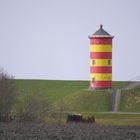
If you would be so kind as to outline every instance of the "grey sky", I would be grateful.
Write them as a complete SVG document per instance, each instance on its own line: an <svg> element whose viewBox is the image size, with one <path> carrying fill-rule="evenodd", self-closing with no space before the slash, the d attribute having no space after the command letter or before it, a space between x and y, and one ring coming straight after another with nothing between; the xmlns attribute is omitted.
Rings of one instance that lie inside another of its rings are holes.
<svg viewBox="0 0 140 140"><path fill-rule="evenodd" d="M23 79L51 79L84 80L89 80L89 40L88 36L98 30L100 24L103 24L103 28L110 34L116 36L113 40L113 80L129 80L134 77L140 75L140 1L138 0L0 0L0 67L4 67L5 70L12 74L17 78Z"/></svg>

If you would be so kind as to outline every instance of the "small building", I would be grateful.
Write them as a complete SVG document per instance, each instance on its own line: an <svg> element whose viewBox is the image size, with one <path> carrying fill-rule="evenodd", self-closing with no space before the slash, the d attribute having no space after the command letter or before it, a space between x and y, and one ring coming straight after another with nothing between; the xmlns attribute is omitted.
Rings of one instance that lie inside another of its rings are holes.
<svg viewBox="0 0 140 140"><path fill-rule="evenodd" d="M113 36L112 36L103 29L103 25L100 25L100 29L98 30L93 34L89 36L90 42L90 89L101 89L112 88L112 42Z"/></svg>

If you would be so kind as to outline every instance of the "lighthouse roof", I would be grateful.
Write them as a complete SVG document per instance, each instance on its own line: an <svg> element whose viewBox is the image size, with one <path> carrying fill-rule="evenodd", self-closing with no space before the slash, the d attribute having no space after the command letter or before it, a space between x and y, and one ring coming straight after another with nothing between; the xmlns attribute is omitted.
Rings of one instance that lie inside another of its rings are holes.
<svg viewBox="0 0 140 140"><path fill-rule="evenodd" d="M111 35L105 31L102 27L104 26L102 25L100 25L100 29L96 31L93 35Z"/></svg>
<svg viewBox="0 0 140 140"><path fill-rule="evenodd" d="M100 29L95 32L95 33L90 36L91 37L109 37L113 38L113 36L112 36L107 32L103 29L103 25L100 25Z"/></svg>

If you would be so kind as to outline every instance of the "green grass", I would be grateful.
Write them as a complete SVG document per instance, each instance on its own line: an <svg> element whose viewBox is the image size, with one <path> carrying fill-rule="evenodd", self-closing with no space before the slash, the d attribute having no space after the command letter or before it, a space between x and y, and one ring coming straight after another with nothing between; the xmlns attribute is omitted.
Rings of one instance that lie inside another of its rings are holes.
<svg viewBox="0 0 140 140"><path fill-rule="evenodd" d="M89 81L74 81L56 80L16 80L17 87L19 92L24 92L24 94L28 94L30 95L39 93L43 95L43 94L47 96L52 102L54 102L66 96L68 96L80 91L84 89L88 89L89 85ZM129 82L125 82L115 81L117 82L113 82L113 87L118 88L126 86L128 83ZM93 90L92 93L95 93ZM91 92L89 91L88 91L89 93ZM25 91L22 91L23 90Z"/></svg>
<svg viewBox="0 0 140 140"><path fill-rule="evenodd" d="M64 104L66 110L78 111L85 112L83 111L92 112L104 112L108 110L108 104L110 91L106 90L98 90L92 91L88 90L89 85L89 81L74 81L54 80L16 80L17 87L18 91L17 104L25 101L26 100L27 96L31 96L38 95L38 94L44 98L46 98L52 104L55 109L58 109L61 104ZM139 99L140 93L139 95L140 88L137 88L133 90L134 94L131 95L130 92L124 94L123 92L129 92L127 91L123 91L122 93L120 108L120 111L123 111L140 112L140 101L139 103L140 97ZM119 81L115 81L117 82L113 82L113 88L120 88L124 87L129 83L125 81L121 82Z"/></svg>
<svg viewBox="0 0 140 140"><path fill-rule="evenodd" d="M37 94L38 94L44 98L47 98L50 102L54 108L52 108L58 110L62 103L64 107L65 105L65 110L80 111L90 111L94 112L107 111L108 107L109 92L106 90L102 90L92 91L88 90L89 82L87 81L70 81L42 80L16 80L17 87L18 87L19 95L17 98L17 102L18 100L19 104L25 100L27 96L34 96Z"/></svg>
<svg viewBox="0 0 140 140"><path fill-rule="evenodd" d="M114 125L140 125L140 114L123 114L107 113L99 113L97 114L95 113L96 122L99 124Z"/></svg>
<svg viewBox="0 0 140 140"><path fill-rule="evenodd" d="M131 90L123 90L121 94L121 95L120 108L119 106L120 110L120 111L131 112L140 112L140 86L136 87L135 89Z"/></svg>
<svg viewBox="0 0 140 140"><path fill-rule="evenodd" d="M112 85L113 87L114 88L122 88L128 85L130 83L127 81L115 81L115 83L114 81Z"/></svg>
<svg viewBox="0 0 140 140"><path fill-rule="evenodd" d="M68 81L46 80L16 80L17 88L18 86L18 90L20 93L23 89L26 90L27 94L31 95L40 93L39 94L47 96L48 99L53 103L64 97L69 95L75 92L88 87L88 83L90 82L84 81Z"/></svg>
<svg viewBox="0 0 140 140"><path fill-rule="evenodd" d="M103 112L107 112L108 108L109 95L110 95L111 90L93 90L95 91L88 90L89 85L89 81L77 81L45 80L16 80L17 90L18 88L18 94L16 102L16 107L23 105L25 100L27 100L27 97L31 97L36 95L40 95L44 99L49 100L50 103L54 112L59 112L61 108L62 110L63 108L63 112L76 113L80 113L84 115L91 115L91 114L95 115L97 123L102 124L124 125L140 125L140 115L138 114L122 114L100 113ZM129 91L122 91L121 98L120 110L118 111L131 112L140 112L140 87L138 87L133 90ZM113 88L122 88L128 85L128 82L122 82L116 81L118 82L113 82Z"/></svg>
<svg viewBox="0 0 140 140"><path fill-rule="evenodd" d="M131 114L127 113L129 114L125 113L117 113L101 112L84 112L82 113L81 113L84 117L89 116L95 116L95 119L97 124L112 125L140 125L140 114Z"/></svg>
<svg viewBox="0 0 140 140"><path fill-rule="evenodd" d="M16 80L17 87L19 92L18 98L21 102L23 100L28 96L32 96L38 94L42 96L43 98L47 98L51 103L52 104L57 107L62 102L67 106L69 106L69 110L80 111L89 111L98 112L107 111L108 108L109 92L108 90L99 90L93 91L87 90L89 85L89 81L75 81L45 80ZM127 91L123 91L121 95L121 98L120 111L136 112L140 112L140 87L138 87L133 90ZM113 82L113 88L118 88L125 87L128 83L129 82L124 82L116 81L118 82Z"/></svg>
<svg viewBox="0 0 140 140"><path fill-rule="evenodd" d="M73 93L63 98L63 103L64 101L65 106L68 106L68 110L79 112L81 111L86 112L96 112L107 111L108 109L109 92L107 91L90 91L84 90L80 90L78 91ZM59 100L56 104L56 106L62 102L62 100Z"/></svg>
<svg viewBox="0 0 140 140"><path fill-rule="evenodd" d="M96 124L111 125L118 125L133 126L135 125L140 126L140 114L131 114L127 113L121 114L123 113L118 113L102 112L77 112L81 114L83 114L81 115L85 118L89 116L94 116L95 118L95 120ZM54 114L49 116L52 116L48 118L47 122L52 123L66 123L66 119L68 114L72 114L76 112L73 111L69 111L71 112L63 112L61 115L61 121L59 117L58 118L55 116L59 116L59 112L58 112Z"/></svg>

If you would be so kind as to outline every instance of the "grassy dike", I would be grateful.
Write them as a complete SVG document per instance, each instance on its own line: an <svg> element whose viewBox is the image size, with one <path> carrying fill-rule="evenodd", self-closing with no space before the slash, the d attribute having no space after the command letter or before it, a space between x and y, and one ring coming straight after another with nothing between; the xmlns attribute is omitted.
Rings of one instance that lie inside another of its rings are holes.
<svg viewBox="0 0 140 140"><path fill-rule="evenodd" d="M83 112L87 111L94 112L98 112L107 111L108 109L108 105L109 93L107 90L91 91L88 90L89 82L87 81L66 81L48 80L16 80L17 87L18 91L18 98L19 103L26 99L26 98L34 96L39 94L41 96L49 101L53 107L54 111L55 109L57 110L62 103L63 105L66 110ZM114 85L120 86L121 84L118 83Z"/></svg>
<svg viewBox="0 0 140 140"><path fill-rule="evenodd" d="M119 108L121 112L125 112L123 111L128 112L140 112L140 86L136 87L135 89L129 90L122 90L121 97L120 106Z"/></svg>
<svg viewBox="0 0 140 140"><path fill-rule="evenodd" d="M140 115L138 114L121 114L107 113L108 109L109 97L111 91L109 90L98 90L92 91L88 90L89 82L87 81L80 81L48 80L16 80L16 81L18 92L16 105L19 106L25 101L27 97L31 97L37 95L35 94L39 94L42 98L48 100L52 107L52 111L57 112L61 111L65 114L62 116L66 117L67 114L72 113L80 113L84 115L84 116L91 115L95 115L97 123L101 124L128 125L140 125ZM140 89L139 87L133 90L133 94L128 91L123 91L121 95L120 111L125 112L140 112L140 105L138 101L136 102L132 101L134 100L138 100L140 96ZM113 82L113 88L120 88L124 87L129 83L127 82ZM133 99L131 96L133 96L136 95L137 99L133 97ZM129 106L131 101L133 105ZM132 100L128 99L130 96Z"/></svg>

